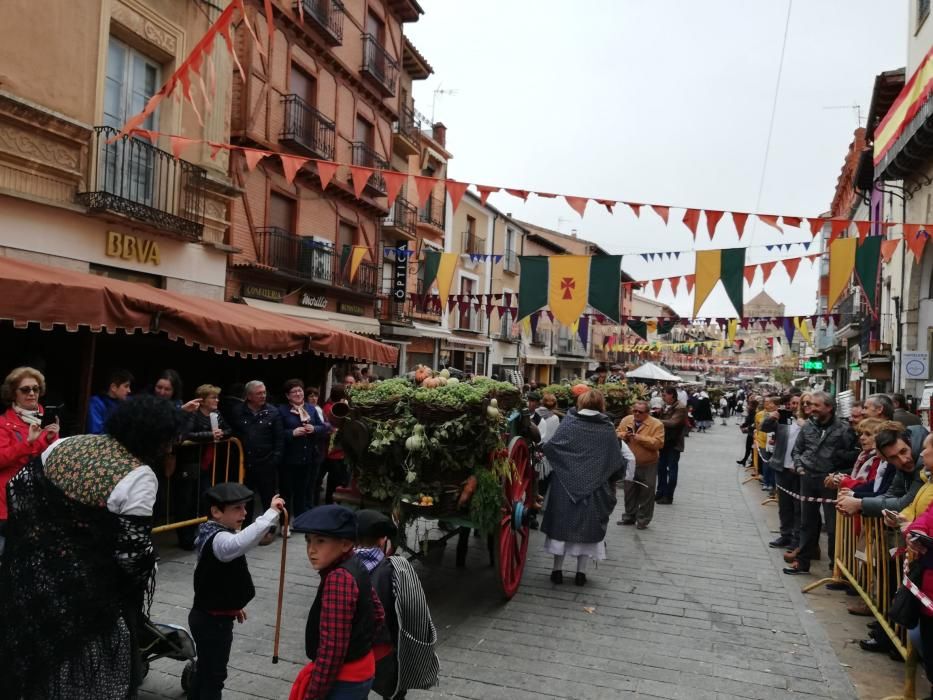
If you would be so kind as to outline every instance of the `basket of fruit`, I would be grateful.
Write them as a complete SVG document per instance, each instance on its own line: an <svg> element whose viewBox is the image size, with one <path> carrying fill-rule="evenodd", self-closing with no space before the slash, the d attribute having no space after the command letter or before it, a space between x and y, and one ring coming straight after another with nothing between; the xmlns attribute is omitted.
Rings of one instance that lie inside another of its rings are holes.
<svg viewBox="0 0 933 700"><path fill-rule="evenodd" d="M441 506L439 499L432 495L424 493L419 493L415 495L403 495L400 499L401 508L410 515L416 517L429 517L435 515L440 512Z"/></svg>

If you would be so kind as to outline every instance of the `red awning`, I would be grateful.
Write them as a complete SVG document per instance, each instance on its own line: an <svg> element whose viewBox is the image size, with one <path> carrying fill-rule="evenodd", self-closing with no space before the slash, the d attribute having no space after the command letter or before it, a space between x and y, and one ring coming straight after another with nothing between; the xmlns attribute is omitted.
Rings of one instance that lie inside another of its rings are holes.
<svg viewBox="0 0 933 700"><path fill-rule="evenodd" d="M310 352L326 356L393 366L397 361L397 350L391 346L319 323L271 313L243 305L180 294L135 283L0 257L0 319L11 320L18 328L34 322L47 329L57 325L72 330L85 326L93 331L161 332L201 349L248 357L278 357Z"/></svg>

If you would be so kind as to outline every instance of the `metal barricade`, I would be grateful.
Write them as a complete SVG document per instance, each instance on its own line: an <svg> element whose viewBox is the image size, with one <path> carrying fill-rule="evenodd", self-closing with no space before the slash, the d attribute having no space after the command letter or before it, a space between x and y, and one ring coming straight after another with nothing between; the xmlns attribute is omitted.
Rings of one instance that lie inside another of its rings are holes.
<svg viewBox="0 0 933 700"><path fill-rule="evenodd" d="M159 474L159 492L154 513L154 534L196 525L206 521L206 515L202 514L202 494L213 485L229 481L244 482L244 456L242 444L238 438L232 437L217 441L204 443L184 442L176 446L174 455L175 467L171 475Z"/></svg>

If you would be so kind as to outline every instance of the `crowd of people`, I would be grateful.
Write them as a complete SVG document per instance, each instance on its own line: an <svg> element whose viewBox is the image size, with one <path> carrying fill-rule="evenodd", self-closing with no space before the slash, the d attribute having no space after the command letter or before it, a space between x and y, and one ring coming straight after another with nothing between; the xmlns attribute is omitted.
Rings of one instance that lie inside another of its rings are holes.
<svg viewBox="0 0 933 700"><path fill-rule="evenodd" d="M900 531L923 573L917 579L923 594L933 598L933 562L928 561L927 550L916 535L933 536L933 439L901 394L876 394L850 404L848 417L839 416L834 398L826 392L792 390L780 396L750 397L742 429L747 438L745 454L738 462L742 466L756 449L763 488L776 489L780 535L769 543L772 548L784 548L785 574L793 576L810 574L815 562L823 560L821 533L826 532L826 560L830 571L834 570L837 517L878 518L893 532ZM933 650L933 623L933 615L924 607L911 633L924 661L928 679L933 683ZM867 637L858 643L864 651L885 653L900 659L879 620L869 622ZM851 615L873 616L872 609L859 598L847 608ZM897 582L901 577L892 560L881 563L885 570L879 574ZM827 583L828 588L856 593L847 581Z"/></svg>
<svg viewBox="0 0 933 700"><path fill-rule="evenodd" d="M383 698L404 698L409 688L429 688L437 682L436 634L419 580L406 559L388 555L387 539L396 535L391 519L375 511L354 512L337 504L321 505L323 478L329 481L322 500L331 500L335 486L347 478L342 455L331 438L340 427L335 405L346 402L345 385L336 385L322 407L317 389L295 379L285 382L280 405L271 404L264 382L256 380L226 392L211 384L200 385L186 403L179 374L171 369L160 373L148 391L133 394L133 376L123 370L111 371L104 391L90 399L86 433L63 437L59 416L44 410L41 400L47 389L42 372L22 366L7 374L0 395L8 407L0 425L0 674L4 679L4 697L28 699L114 700L132 697L142 678L141 646L150 642L151 627L146 615L152 600L156 556L152 535L152 517L162 485L191 466L175 463L177 446L194 441L207 445L194 469L194 507L201 503L208 520L191 533L190 546L198 555L189 623L199 659L188 697L211 700L222 697L235 624L247 619L246 606L256 594L245 557L253 547L271 541L287 506L293 518L291 529L305 534L309 562L321 577L306 629L306 651L312 662L298 675L290 697L296 700L363 700L373 687ZM210 465L209 449L234 434L241 439L245 458L245 482L213 483L213 474L196 474ZM362 373L344 377L344 384L367 380ZM258 502L265 512L249 513Z"/></svg>

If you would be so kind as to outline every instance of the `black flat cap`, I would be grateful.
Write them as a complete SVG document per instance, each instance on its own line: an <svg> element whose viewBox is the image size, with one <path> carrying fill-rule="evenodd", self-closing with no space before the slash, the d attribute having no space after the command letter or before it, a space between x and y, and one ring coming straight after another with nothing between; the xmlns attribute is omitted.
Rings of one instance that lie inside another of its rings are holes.
<svg viewBox="0 0 933 700"><path fill-rule="evenodd" d="M357 534L357 518L355 513L350 509L337 505L324 505L313 508L299 515L292 524L292 530L298 532L319 534L342 539L356 540Z"/></svg>
<svg viewBox="0 0 933 700"><path fill-rule="evenodd" d="M395 537L398 531L396 526L388 516L378 511L369 509L365 509L357 512L358 533L359 539L368 538Z"/></svg>
<svg viewBox="0 0 933 700"><path fill-rule="evenodd" d="M207 503L211 505L229 505L250 500L254 497L254 492L240 483L234 482L224 482L215 485L205 492L204 497Z"/></svg>

